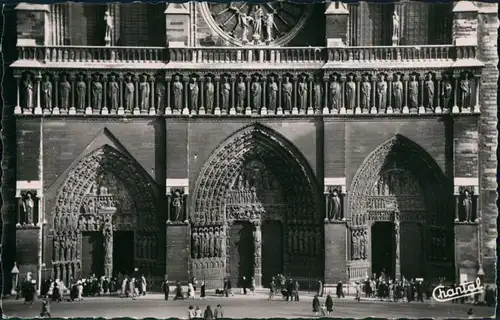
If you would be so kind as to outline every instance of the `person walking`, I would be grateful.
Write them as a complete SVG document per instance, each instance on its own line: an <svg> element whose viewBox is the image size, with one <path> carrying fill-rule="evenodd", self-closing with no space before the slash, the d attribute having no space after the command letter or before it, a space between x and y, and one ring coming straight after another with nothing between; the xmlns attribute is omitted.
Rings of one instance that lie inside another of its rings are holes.
<svg viewBox="0 0 500 320"><path fill-rule="evenodd" d="M343 285L342 281L339 281L336 288L336 292L337 298L344 298Z"/></svg>
<svg viewBox="0 0 500 320"><path fill-rule="evenodd" d="M328 294L326 298L325 304L326 306L327 311L327 315L330 316L333 311L333 300L330 294Z"/></svg>
<svg viewBox="0 0 500 320"><path fill-rule="evenodd" d="M204 281L203 281L200 288L200 298L204 299L206 296L206 291L205 291L206 289Z"/></svg>
<svg viewBox="0 0 500 320"><path fill-rule="evenodd" d="M194 288L192 283L189 283L188 286L188 298L192 298L193 300L195 299L195 295Z"/></svg>
<svg viewBox="0 0 500 320"><path fill-rule="evenodd" d="M269 300L273 300L277 289L276 286L275 282L273 281L271 281L270 286Z"/></svg>
<svg viewBox="0 0 500 320"><path fill-rule="evenodd" d="M254 295L255 295L256 283L254 278L252 276L251 280L251 284L250 286L251 294Z"/></svg>
<svg viewBox="0 0 500 320"><path fill-rule="evenodd" d="M299 300L299 285L298 281L295 281L294 284L293 292L294 296L294 300L298 302Z"/></svg>
<svg viewBox="0 0 500 320"><path fill-rule="evenodd" d="M361 290L360 283L357 281L356 280L355 287L356 293L355 300L360 301L361 295Z"/></svg>
<svg viewBox="0 0 500 320"><path fill-rule="evenodd" d="M223 310L220 304L219 303L214 311L214 319L220 319L224 318L224 315Z"/></svg>
<svg viewBox="0 0 500 320"><path fill-rule="evenodd" d="M40 315L40 317L44 318L46 317L51 318L50 305L49 299L45 299L42 304L42 309Z"/></svg>
<svg viewBox="0 0 500 320"><path fill-rule="evenodd" d="M213 314L212 310L210 306L211 305L207 305L207 306L204 312L204 320L213 320L214 317Z"/></svg>
<svg viewBox="0 0 500 320"><path fill-rule="evenodd" d="M315 295L313 299L312 305L313 311L316 317L317 316L320 310L320 302L318 296L319 295Z"/></svg>
<svg viewBox="0 0 500 320"><path fill-rule="evenodd" d="M194 319L196 318L196 314L193 306L191 304L188 308L188 319Z"/></svg>
<svg viewBox="0 0 500 320"><path fill-rule="evenodd" d="M170 289L169 285L168 280L165 279L162 283L162 291L164 294L164 299L167 300L168 300L169 296Z"/></svg>

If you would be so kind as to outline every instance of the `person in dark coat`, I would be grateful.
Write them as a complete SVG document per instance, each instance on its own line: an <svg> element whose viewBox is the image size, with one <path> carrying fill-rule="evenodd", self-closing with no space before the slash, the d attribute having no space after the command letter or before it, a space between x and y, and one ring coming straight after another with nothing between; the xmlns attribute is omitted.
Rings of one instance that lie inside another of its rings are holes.
<svg viewBox="0 0 500 320"><path fill-rule="evenodd" d="M228 297L229 293L228 285L228 281L226 278L224 281L223 289L223 293L225 297Z"/></svg>
<svg viewBox="0 0 500 320"><path fill-rule="evenodd" d="M40 317L44 318L45 317L51 318L50 307L50 303L48 299L47 299L43 301L42 306L42 310L40 314Z"/></svg>
<svg viewBox="0 0 500 320"><path fill-rule="evenodd" d="M342 298L346 297L344 295L343 289L343 285L342 281L339 281L337 285L336 292L337 297L339 298L343 297Z"/></svg>
<svg viewBox="0 0 500 320"><path fill-rule="evenodd" d="M234 295L234 294L232 290L232 283L231 279L228 279L227 283L228 293L232 295L233 297Z"/></svg>
<svg viewBox="0 0 500 320"><path fill-rule="evenodd" d="M170 290L168 280L164 280L162 283L162 291L164 294L164 299L167 300L168 300L169 296L169 292Z"/></svg>
<svg viewBox="0 0 500 320"><path fill-rule="evenodd" d="M177 282L175 291L175 295L174 300L184 300L184 297L182 289L180 282Z"/></svg>
<svg viewBox="0 0 500 320"><path fill-rule="evenodd" d="M299 300L299 285L298 281L295 281L294 284L293 293L294 291L294 298L295 298L294 300L298 302Z"/></svg>
<svg viewBox="0 0 500 320"><path fill-rule="evenodd" d="M204 319L207 320L213 320L214 316L213 318L213 313L211 309L210 305L208 305L205 310L204 313Z"/></svg>
<svg viewBox="0 0 500 320"><path fill-rule="evenodd" d="M224 315L223 310L220 304L218 306L217 304L217 308L214 311L214 319L220 319L224 318Z"/></svg>
<svg viewBox="0 0 500 320"><path fill-rule="evenodd" d="M292 279L289 279L286 283L287 299L285 300L290 301L288 300L292 301L293 299L293 283Z"/></svg>
<svg viewBox="0 0 500 320"><path fill-rule="evenodd" d="M314 314L317 316L319 312L320 308L320 302L318 296L319 295L315 295L313 299L312 306Z"/></svg>
<svg viewBox="0 0 500 320"><path fill-rule="evenodd" d="M333 300L330 294L327 294L326 300L325 303L327 310L327 315L329 316L333 310Z"/></svg>
<svg viewBox="0 0 500 320"><path fill-rule="evenodd" d="M202 282L200 292L200 298L205 298L206 296L205 288L205 284L206 283Z"/></svg>

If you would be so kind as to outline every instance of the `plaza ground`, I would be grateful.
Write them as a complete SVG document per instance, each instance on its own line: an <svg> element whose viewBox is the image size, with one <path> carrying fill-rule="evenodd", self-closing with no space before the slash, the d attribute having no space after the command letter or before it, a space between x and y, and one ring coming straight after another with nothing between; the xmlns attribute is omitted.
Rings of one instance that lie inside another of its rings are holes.
<svg viewBox="0 0 500 320"><path fill-rule="evenodd" d="M313 317L312 308L312 294L303 294L300 302L285 302L278 297L273 301L269 301L264 293L253 296L236 295L233 297L225 298L210 296L204 299L177 301L164 301L161 294L152 294L137 299L110 297L97 297L87 298L80 302L70 302L52 303L51 308L52 317L103 317L107 318L124 317L144 318L148 317L165 318L171 317L180 318L186 318L188 305L199 306L203 311L208 304L214 309L218 303L223 306L225 317L234 318L266 318L271 317L288 318ZM485 306L473 306L466 304L440 303L433 301L402 303L383 302L372 299L365 299L360 302L355 301L351 296L344 299L334 299L334 311L331 317L352 318L381 317L388 318L467 318L467 310L472 307L477 318L493 317L495 309ZM25 305L23 300L6 299L3 303L4 313L10 317L30 318L39 316L41 309L41 301L39 300L32 305ZM320 301L324 303L324 297Z"/></svg>

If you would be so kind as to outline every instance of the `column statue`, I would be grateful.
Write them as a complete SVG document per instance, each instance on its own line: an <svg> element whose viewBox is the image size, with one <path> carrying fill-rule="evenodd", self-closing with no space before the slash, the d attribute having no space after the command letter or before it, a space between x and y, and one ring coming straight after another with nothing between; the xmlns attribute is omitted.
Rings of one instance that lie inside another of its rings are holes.
<svg viewBox="0 0 500 320"><path fill-rule="evenodd" d="M173 86L174 104L174 110L179 111L183 110L182 109L182 105L183 91L184 87L178 75L177 74L174 78Z"/></svg>
<svg viewBox="0 0 500 320"><path fill-rule="evenodd" d="M191 78L190 81L189 87L190 91L191 109L191 111L195 111L196 112L198 111L199 93L199 87L196 78Z"/></svg>
<svg viewBox="0 0 500 320"><path fill-rule="evenodd" d="M380 80L377 85L378 101L378 106L379 110L381 110L386 109L387 105L387 93L388 85L384 74L380 74Z"/></svg>
<svg viewBox="0 0 500 320"><path fill-rule="evenodd" d="M236 109L238 113L242 113L245 108L246 92L246 87L245 80L241 75L238 79L237 92L237 104Z"/></svg>
<svg viewBox="0 0 500 320"><path fill-rule="evenodd" d="M76 85L75 91L76 95L76 109L79 110L85 110L85 108L87 88L86 84L82 75L78 75Z"/></svg>
<svg viewBox="0 0 500 320"><path fill-rule="evenodd" d="M354 81L354 77L351 73L348 77L348 81L346 85L346 99L347 97L346 105L347 109L352 110L354 110L356 103L355 104L356 96L356 84Z"/></svg>
<svg viewBox="0 0 500 320"><path fill-rule="evenodd" d="M283 104L284 102L283 109L291 112L292 108L292 100L293 84L288 80L290 80L288 76L284 76L283 90L282 88L283 94Z"/></svg>
<svg viewBox="0 0 500 320"><path fill-rule="evenodd" d="M200 250L200 241L198 233L195 230L192 235L192 255L193 259L198 259L200 255L199 256Z"/></svg>
<svg viewBox="0 0 500 320"><path fill-rule="evenodd" d="M277 100L278 86L273 75L270 77L270 81L268 89L268 98L269 102L268 106L269 110L277 111L276 110L277 104Z"/></svg>
<svg viewBox="0 0 500 320"><path fill-rule="evenodd" d="M339 79L338 75L333 75L332 80L330 84L331 107L332 110L338 110L343 106L340 106L341 94L341 86L338 80L340 80Z"/></svg>
<svg viewBox="0 0 500 320"><path fill-rule="evenodd" d="M155 87L156 103L155 105L158 111L159 112L163 113L165 108L164 104L165 98L165 85L163 81L164 80L160 80L155 83Z"/></svg>
<svg viewBox="0 0 500 320"><path fill-rule="evenodd" d="M398 221L394 223L395 242L396 248L395 254L395 258L398 260L400 257L400 245L399 241L400 237L400 226L399 221Z"/></svg>
<svg viewBox="0 0 500 320"><path fill-rule="evenodd" d="M367 75L364 75L362 84L361 89L361 106L363 110L369 110L370 106L371 98L371 91L372 87L369 79Z"/></svg>
<svg viewBox="0 0 500 320"><path fill-rule="evenodd" d="M214 249L214 255L215 257L219 257L222 255L221 252L221 241L222 241L221 237L222 237L219 231L216 231L214 235L215 242Z"/></svg>
<svg viewBox="0 0 500 320"><path fill-rule="evenodd" d="M139 84L140 102L140 110L145 111L149 110L149 103L150 89L150 85L147 80L148 80L146 75L141 75L141 79Z"/></svg>
<svg viewBox="0 0 500 320"><path fill-rule="evenodd" d="M99 75L94 75L94 79L92 83L92 107L97 110L101 110L102 102L103 84L102 86L101 80L101 76Z"/></svg>
<svg viewBox="0 0 500 320"><path fill-rule="evenodd" d="M359 245L358 232L357 230L353 230L352 233L352 259L354 260L358 260L359 258Z"/></svg>
<svg viewBox="0 0 500 320"><path fill-rule="evenodd" d="M314 110L321 110L322 96L322 84L318 79L314 82L313 87L313 92L314 96L313 97L314 101L313 102Z"/></svg>
<svg viewBox="0 0 500 320"><path fill-rule="evenodd" d="M432 79L432 74L430 73L428 74L427 75L426 80L424 86L425 86L427 101L427 106L428 108L433 110L434 106L434 93L435 87L434 83Z"/></svg>
<svg viewBox="0 0 500 320"><path fill-rule="evenodd" d="M44 80L41 86L43 108L47 110L52 110L52 83L51 83L49 75L44 75Z"/></svg>
<svg viewBox="0 0 500 320"><path fill-rule="evenodd" d="M34 205L35 205L31 192L28 192L22 201L22 207L24 215L24 221L21 223L30 225L34 224Z"/></svg>
<svg viewBox="0 0 500 320"><path fill-rule="evenodd" d="M442 88L441 96L442 94L443 100L443 109L449 109L450 105L450 102L452 98L453 92L453 87L448 75L444 73L443 77Z"/></svg>
<svg viewBox="0 0 500 320"><path fill-rule="evenodd" d="M117 81L116 80L116 76L112 74L110 77L109 87L109 91L108 96L109 94L110 104L111 110L118 110L120 106L119 105L120 87Z"/></svg>
<svg viewBox="0 0 500 320"><path fill-rule="evenodd" d="M262 87L260 81L261 81L260 76L256 76L251 86L251 92L253 104L253 110L257 110L256 111L260 110L261 105L262 93Z"/></svg>
<svg viewBox="0 0 500 320"><path fill-rule="evenodd" d="M226 112L229 110L230 102L231 85L227 76L224 76L224 81L222 85L222 110L225 110Z"/></svg>
<svg viewBox="0 0 500 320"><path fill-rule="evenodd" d="M307 109L308 89L308 82L307 84L305 77L304 79L303 77L299 83L298 93L299 97L299 110L305 110Z"/></svg>
<svg viewBox="0 0 500 320"><path fill-rule="evenodd" d="M127 76L126 74L125 94L125 110L129 112L132 111L134 103L134 97L135 87L132 78L130 74L128 74Z"/></svg>
<svg viewBox="0 0 500 320"><path fill-rule="evenodd" d="M397 111L402 109L403 101L403 84L400 79L401 75L396 73L394 82L392 84L392 88L394 100L394 107Z"/></svg>
<svg viewBox="0 0 500 320"><path fill-rule="evenodd" d="M206 109L212 111L213 113L214 97L215 87L211 77L210 76L206 78L205 90L205 94L206 100L205 99L206 105Z"/></svg>
<svg viewBox="0 0 500 320"><path fill-rule="evenodd" d="M461 99L462 109L466 109L470 107L470 93L471 89L469 81L466 75L464 77L460 82Z"/></svg>
<svg viewBox="0 0 500 320"><path fill-rule="evenodd" d="M330 220L336 220L338 221L342 220L342 207L340 198L336 189L332 190L330 190L328 196L328 205L327 212L329 221Z"/></svg>
<svg viewBox="0 0 500 320"><path fill-rule="evenodd" d="M215 255L215 242L214 235L211 229L207 232L208 242L208 257L214 257Z"/></svg>
<svg viewBox="0 0 500 320"><path fill-rule="evenodd" d="M408 91L409 99L410 109L417 109L418 107L418 92L419 94L418 81L416 80L416 76L417 75L413 74L411 76L411 80L409 84L409 93Z"/></svg>

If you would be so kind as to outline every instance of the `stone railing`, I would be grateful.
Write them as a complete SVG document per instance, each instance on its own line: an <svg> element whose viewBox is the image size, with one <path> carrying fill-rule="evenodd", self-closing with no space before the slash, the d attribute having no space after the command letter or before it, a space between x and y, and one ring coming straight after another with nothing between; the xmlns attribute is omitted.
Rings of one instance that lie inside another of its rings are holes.
<svg viewBox="0 0 500 320"><path fill-rule="evenodd" d="M365 279L369 274L369 263L365 261L361 262L356 262L350 261L347 266L348 272L348 279L351 280L358 280Z"/></svg>

